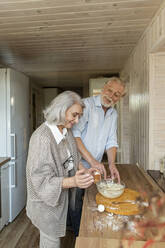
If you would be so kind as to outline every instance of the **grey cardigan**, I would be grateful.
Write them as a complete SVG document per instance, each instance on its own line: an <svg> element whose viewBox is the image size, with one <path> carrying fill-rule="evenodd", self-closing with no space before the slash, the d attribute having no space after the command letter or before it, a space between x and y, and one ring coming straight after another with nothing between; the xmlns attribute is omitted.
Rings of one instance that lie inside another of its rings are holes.
<svg viewBox="0 0 165 248"><path fill-rule="evenodd" d="M67 160L68 156L65 147L65 141L62 140L58 146L51 131L45 124L42 124L33 134L30 140L26 171L27 181L27 205L26 207L27 215L31 220L32 222L39 230L52 237L60 237L65 236L66 228L66 222L68 206L68 189L62 189L62 184L63 178L69 176L67 171L62 164ZM74 139L70 130L69 131L66 140L68 143L71 155L73 156L74 162L74 169L72 169L72 175L74 175L77 169L80 160L80 156L77 149L76 143ZM74 206L76 188L72 188L71 192L72 192L71 202Z"/></svg>

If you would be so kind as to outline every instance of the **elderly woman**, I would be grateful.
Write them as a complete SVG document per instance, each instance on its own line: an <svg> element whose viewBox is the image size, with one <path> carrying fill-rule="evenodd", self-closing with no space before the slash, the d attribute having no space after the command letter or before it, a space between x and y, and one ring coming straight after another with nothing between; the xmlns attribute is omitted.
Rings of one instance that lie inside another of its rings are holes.
<svg viewBox="0 0 165 248"><path fill-rule="evenodd" d="M40 230L40 248L60 248L60 237L65 236L68 205L74 210L75 198L76 187L83 188L89 187L94 181L93 176L88 173L79 162L80 158L75 141L70 130L75 123L78 123L79 119L82 114L84 105L79 96L75 93L70 91L66 91L56 97L50 104L44 112L44 116L46 120L33 134L30 141L27 165L27 215L35 226Z"/></svg>

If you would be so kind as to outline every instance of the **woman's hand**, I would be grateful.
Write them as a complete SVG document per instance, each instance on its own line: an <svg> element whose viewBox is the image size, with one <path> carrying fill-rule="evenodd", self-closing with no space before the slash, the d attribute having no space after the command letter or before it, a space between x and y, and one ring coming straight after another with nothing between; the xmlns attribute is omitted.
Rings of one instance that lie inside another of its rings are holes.
<svg viewBox="0 0 165 248"><path fill-rule="evenodd" d="M86 169L80 169L82 170L78 170L75 175L74 177L75 185L80 188L87 188L92 185L92 184L94 181L94 179L92 175L88 172L87 171Z"/></svg>

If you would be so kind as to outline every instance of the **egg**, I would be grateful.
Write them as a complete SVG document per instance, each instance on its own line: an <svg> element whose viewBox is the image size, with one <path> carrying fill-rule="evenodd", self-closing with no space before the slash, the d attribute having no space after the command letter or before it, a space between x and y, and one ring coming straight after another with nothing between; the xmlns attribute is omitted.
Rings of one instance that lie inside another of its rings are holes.
<svg viewBox="0 0 165 248"><path fill-rule="evenodd" d="M105 206L101 204L99 204L98 207L98 211L100 212L104 212L105 208Z"/></svg>

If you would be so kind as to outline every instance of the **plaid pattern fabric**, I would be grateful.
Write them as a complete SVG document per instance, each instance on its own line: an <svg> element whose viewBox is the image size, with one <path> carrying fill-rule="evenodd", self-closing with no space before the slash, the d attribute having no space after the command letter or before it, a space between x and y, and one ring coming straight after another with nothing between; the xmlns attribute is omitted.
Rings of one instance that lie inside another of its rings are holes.
<svg viewBox="0 0 165 248"><path fill-rule="evenodd" d="M33 134L30 140L29 148L26 171L27 183L27 204L26 208L27 212L27 216L31 219L32 223L41 231L51 237L60 237L65 236L66 226L66 222L68 206L68 189L62 189L62 182L64 177L73 176L77 170L78 164L80 160L80 156L74 139L70 130L68 132L67 138L58 145L57 144L50 129L43 123ZM70 172L63 166L64 162L68 159L68 155L66 149L66 141L69 149L74 162L74 168ZM76 188L74 188L70 190L71 192L71 205L75 205L73 203L75 200Z"/></svg>
<svg viewBox="0 0 165 248"><path fill-rule="evenodd" d="M52 238L48 236L41 232L40 233L40 248L60 248L60 238L52 239L50 239Z"/></svg>

